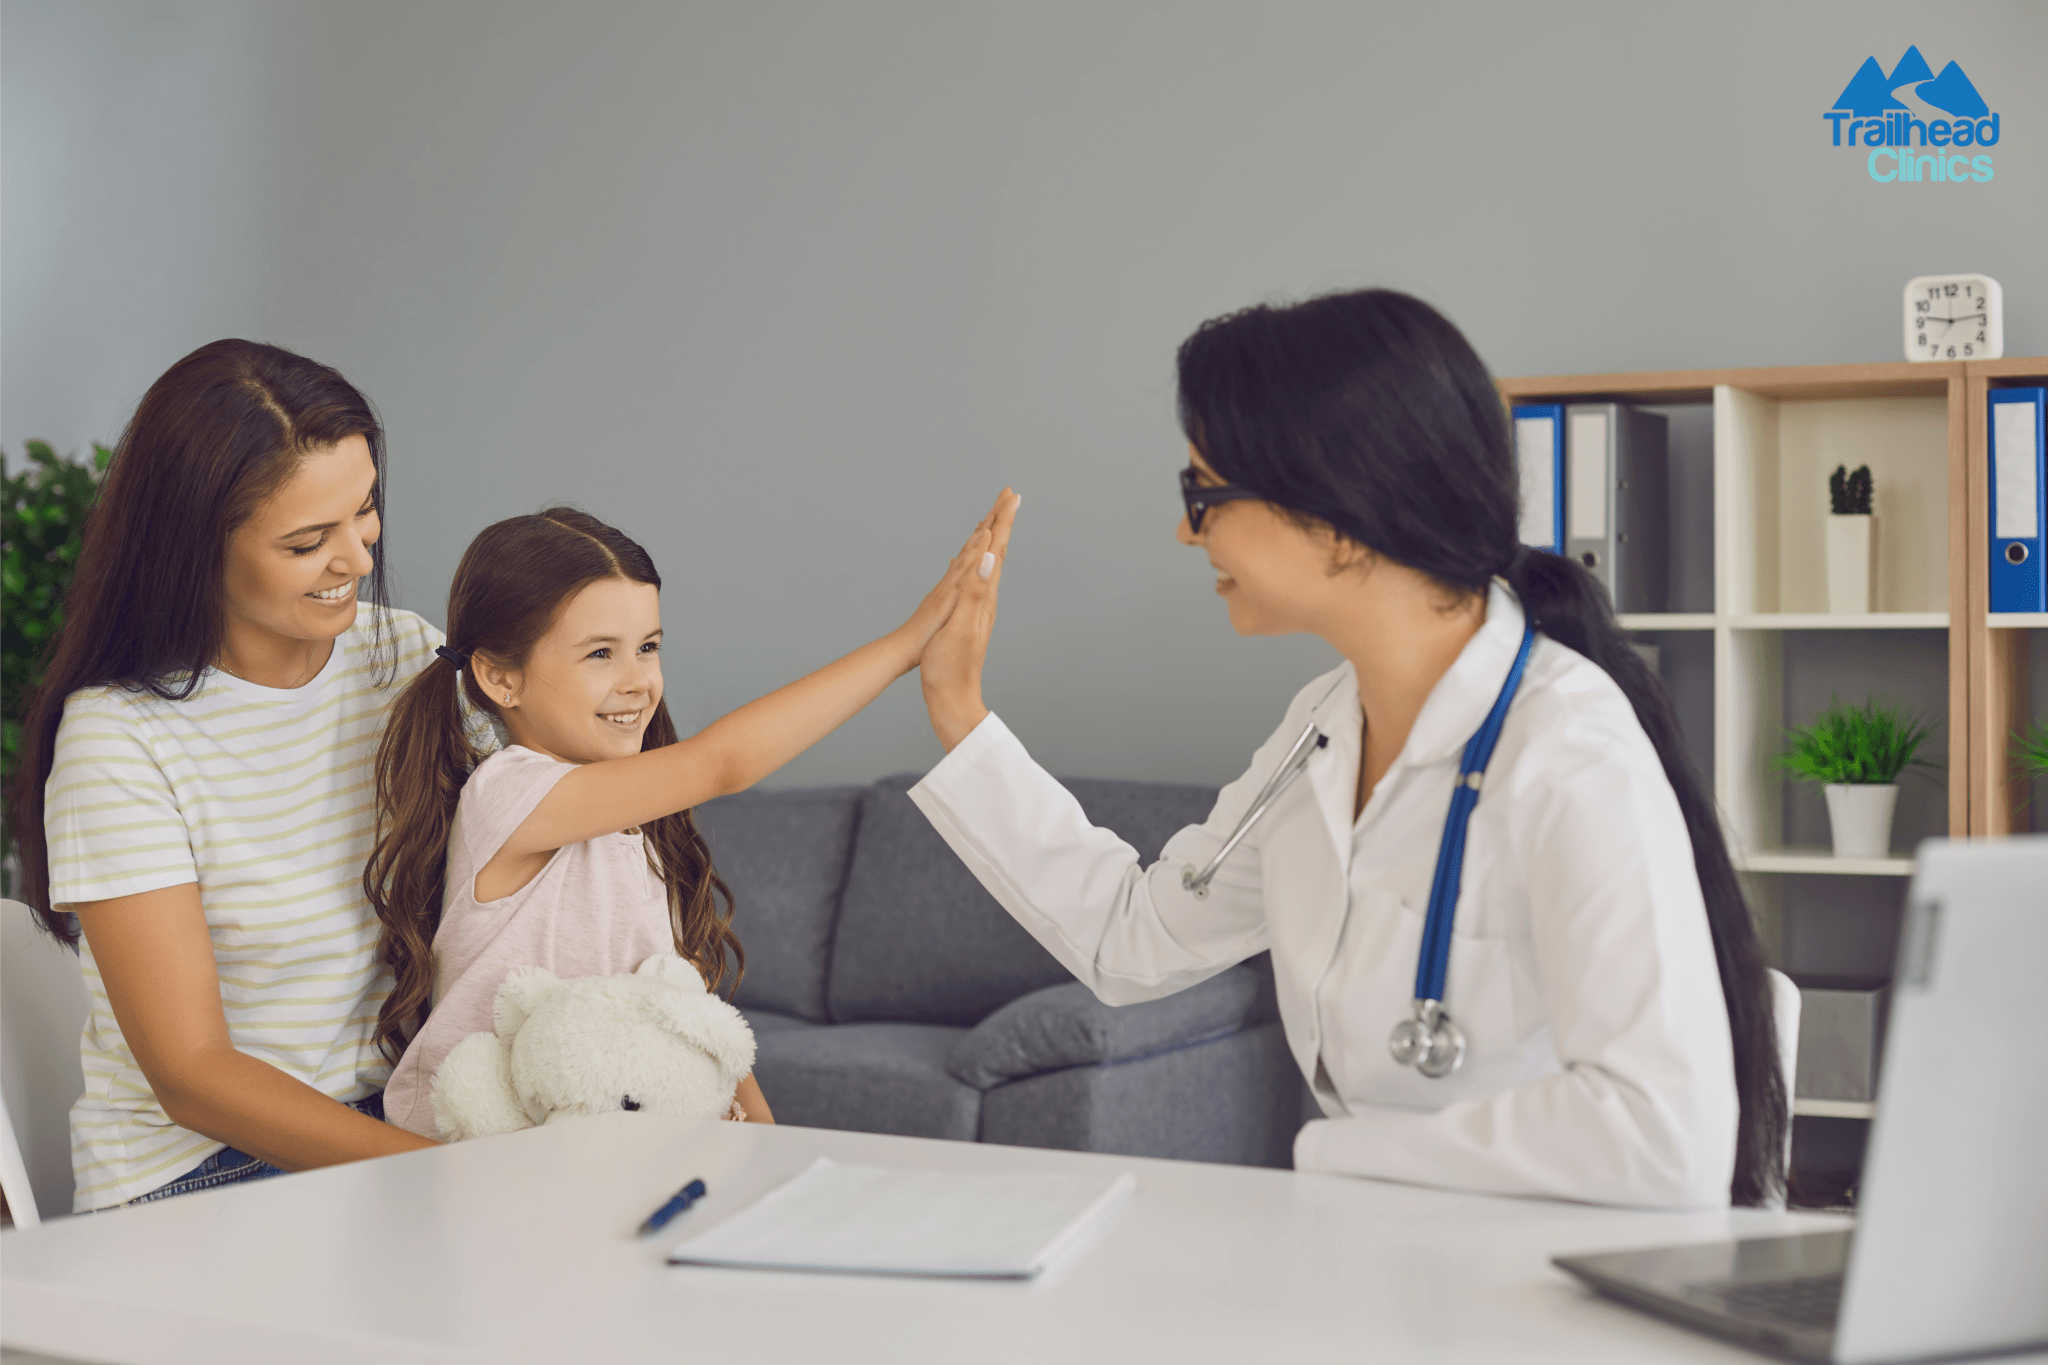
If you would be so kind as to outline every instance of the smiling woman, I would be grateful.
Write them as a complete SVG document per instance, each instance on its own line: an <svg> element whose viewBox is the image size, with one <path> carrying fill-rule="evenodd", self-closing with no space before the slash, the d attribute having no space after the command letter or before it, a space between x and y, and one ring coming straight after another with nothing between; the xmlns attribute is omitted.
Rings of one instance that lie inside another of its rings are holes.
<svg viewBox="0 0 2048 1365"><path fill-rule="evenodd" d="M81 1044L86 1091L71 1113L77 1209L85 1210L421 1146L423 1140L377 1121L386 1067L370 1037L386 984L375 958L376 925L359 883L372 836L371 760L395 686L429 659L439 634L416 616L383 607L380 551L382 432L364 397L334 370L275 347L227 339L185 356L148 390L123 438L87 527L62 629L25 725L23 770L9 796L28 898L47 931L78 948L94 1006Z"/></svg>

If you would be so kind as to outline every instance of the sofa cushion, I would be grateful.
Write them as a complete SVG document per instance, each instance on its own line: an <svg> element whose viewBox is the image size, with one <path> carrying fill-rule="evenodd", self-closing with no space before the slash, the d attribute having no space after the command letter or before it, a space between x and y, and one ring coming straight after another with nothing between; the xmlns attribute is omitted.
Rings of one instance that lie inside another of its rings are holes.
<svg viewBox="0 0 2048 1365"><path fill-rule="evenodd" d="M754 1074L778 1122L804 1126L972 1141L978 1138L981 1092L949 1075L945 1064L966 1030L947 1026L907 1023L878 1023L832 1026L748 1011L758 1041Z"/></svg>
<svg viewBox="0 0 2048 1365"><path fill-rule="evenodd" d="M1283 1026L1276 1021L1209 1041L1110 1065L1072 1067L1001 1084L982 1095L981 1141L993 1143L1287 1168L1292 1164L1292 1143L1302 1123L1303 1083L1289 1051Z"/></svg>
<svg viewBox="0 0 2048 1365"><path fill-rule="evenodd" d="M903 1020L971 1026L1020 995L1073 978L988 895L905 794L921 775L907 774L883 779L865 791L834 942L826 994L828 1015L837 1022ZM1214 787L1083 779L1066 783L1093 822L1116 831L1149 863L1174 832L1207 816L1216 796Z"/></svg>
<svg viewBox="0 0 2048 1365"><path fill-rule="evenodd" d="M755 1034L758 1046L759 1039L771 1034L815 1029L822 1026L814 1022L776 1011L756 1007L742 1009L741 1013Z"/></svg>
<svg viewBox="0 0 2048 1365"><path fill-rule="evenodd" d="M734 999L743 1008L764 1008L819 1022L826 1018L825 987L832 934L863 789L852 786L745 792L708 802L693 813L712 853L714 865L734 892L734 928L747 951L747 970Z"/></svg>
<svg viewBox="0 0 2048 1365"><path fill-rule="evenodd" d="M1047 987L1014 1000L985 1019L962 1039L948 1063L953 1076L984 1091L1005 1082L1062 1068L1136 1060L1244 1030L1278 1017L1268 957L1264 954L1188 989L1158 1000L1119 1007L1106 1006L1078 981Z"/></svg>

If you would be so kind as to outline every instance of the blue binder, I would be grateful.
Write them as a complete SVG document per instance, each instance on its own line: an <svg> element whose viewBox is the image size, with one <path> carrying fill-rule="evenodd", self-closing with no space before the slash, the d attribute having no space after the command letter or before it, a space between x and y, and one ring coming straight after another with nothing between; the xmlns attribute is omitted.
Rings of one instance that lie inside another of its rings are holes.
<svg viewBox="0 0 2048 1365"><path fill-rule="evenodd" d="M1512 410L1514 438L1521 492L1520 538L1523 543L1561 554L1565 552L1565 425L1563 404L1516 405Z"/></svg>
<svg viewBox="0 0 2048 1365"><path fill-rule="evenodd" d="M2048 613L2048 504L2048 457L2044 457L2044 418L2048 413L2048 387L1993 389L1989 394L1989 513L1990 523L1989 610L1994 613Z"/></svg>

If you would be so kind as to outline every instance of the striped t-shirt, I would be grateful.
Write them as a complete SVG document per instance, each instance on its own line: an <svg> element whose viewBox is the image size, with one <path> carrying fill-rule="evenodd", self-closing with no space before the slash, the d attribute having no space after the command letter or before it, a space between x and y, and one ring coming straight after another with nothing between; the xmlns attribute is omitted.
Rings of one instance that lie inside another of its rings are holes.
<svg viewBox="0 0 2048 1365"><path fill-rule="evenodd" d="M378 688L370 646L374 607L365 604L315 679L297 689L274 690L210 669L193 695L180 703L116 687L83 688L67 697L45 795L52 901L61 904L101 900L196 882L211 935L232 1045L342 1102L365 1098L383 1085L389 1069L371 1038L390 980L375 958L380 926L361 889L373 838L375 753L390 704L443 637L412 612L390 610L384 624L397 666L389 687ZM89 947L81 940L82 967L92 1004L81 1047L85 1090L70 1114L77 1211L108 1207L155 1189L189 1170L225 1144L175 1125L159 1105L122 1035Z"/></svg>

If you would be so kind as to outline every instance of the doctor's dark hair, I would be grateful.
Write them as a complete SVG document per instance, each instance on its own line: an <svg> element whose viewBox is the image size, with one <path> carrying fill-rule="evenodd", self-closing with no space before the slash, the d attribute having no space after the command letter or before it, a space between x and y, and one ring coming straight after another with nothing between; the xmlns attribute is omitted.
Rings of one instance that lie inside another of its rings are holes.
<svg viewBox="0 0 2048 1365"><path fill-rule="evenodd" d="M434 972L432 942L441 919L449 843L461 790L482 757L457 695L482 714L501 719L497 703L466 664L478 655L507 668L521 668L568 600L591 582L614 578L661 587L660 577L645 550L621 532L580 510L558 507L489 525L467 548L452 583L446 620L448 644L408 685L393 705L376 757L377 839L362 882L382 925L379 957L393 972L394 986L381 1008L374 1035L378 1046L395 1064L430 1012ZM650 866L667 887L674 947L716 990L730 971L733 989L744 972L745 954L730 924L734 901L687 809L642 824ZM678 738L664 701L656 703L643 735L642 752L672 745Z"/></svg>
<svg viewBox="0 0 2048 1365"><path fill-rule="evenodd" d="M354 436L364 438L378 476L370 498L382 517L385 436L366 397L335 369L273 345L225 338L202 346L176 362L147 389L123 433L83 528L81 548L63 604L62 624L44 650L42 679L26 700L20 764L9 785L7 816L20 858L22 896L45 931L75 949L80 933L74 918L51 904L44 797L66 700L81 688L112 687L178 702L193 696L222 647L229 611L226 576L229 540L263 502L285 485L308 456ZM371 547L372 569L357 585L358 602L372 606L367 623L375 686L391 684L395 659L384 625L384 559L381 539Z"/></svg>
<svg viewBox="0 0 2048 1365"><path fill-rule="evenodd" d="M1538 630L1604 668L1626 696L1666 771L1688 829L1729 1016L1741 1110L1731 1199L1738 1205L1766 1204L1782 1193L1788 1116L1767 966L1706 784L1692 765L1666 692L1618 627L1604 589L1583 567L1561 555L1520 551L1518 474L1505 407L1483 363L1455 327L1428 305L1395 291L1372 290L1324 296L1285 306L1260 305L1205 323L1183 343L1177 358L1182 429L1215 472L1306 525L1322 524L1368 551L1428 575L1456 600L1483 594L1493 576L1504 575Z"/></svg>

